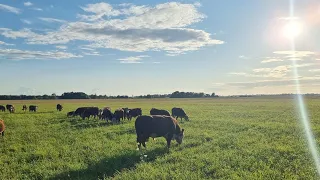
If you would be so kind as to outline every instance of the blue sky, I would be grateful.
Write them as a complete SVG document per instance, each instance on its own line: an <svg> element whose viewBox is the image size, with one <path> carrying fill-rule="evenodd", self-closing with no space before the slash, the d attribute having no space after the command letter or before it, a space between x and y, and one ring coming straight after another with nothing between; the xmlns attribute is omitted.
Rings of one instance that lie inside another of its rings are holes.
<svg viewBox="0 0 320 180"><path fill-rule="evenodd" d="M112 95L130 95L168 93L175 91L215 92L220 95L241 94L254 94L293 93L295 88L294 79L299 78L303 93L320 93L320 4L318 0L295 1L295 17L289 17L289 1L270 0L266 1L230 1L202 0L198 1L186 0L172 2L162 1L107 1L85 0L55 1L51 0L15 1L5 0L0 2L0 69L2 73L0 94L47 94L71 91ZM291 50L290 38L285 36L298 29L300 33L295 38L296 51ZM293 68L298 68L299 76L293 77ZM287 28L290 23L299 24L295 29ZM292 64L293 59L297 64Z"/></svg>

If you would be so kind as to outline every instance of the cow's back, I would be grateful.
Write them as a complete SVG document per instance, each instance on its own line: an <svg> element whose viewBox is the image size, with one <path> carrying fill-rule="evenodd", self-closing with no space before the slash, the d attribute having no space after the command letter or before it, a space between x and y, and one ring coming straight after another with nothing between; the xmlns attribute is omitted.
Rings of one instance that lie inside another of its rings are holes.
<svg viewBox="0 0 320 180"><path fill-rule="evenodd" d="M135 124L136 132L137 134L141 133L148 136L152 135L157 137L164 136L170 133L170 134L174 134L176 129L176 127L172 117L168 116L159 116L157 115L153 116L149 116L145 115L143 116L139 116L136 120Z"/></svg>

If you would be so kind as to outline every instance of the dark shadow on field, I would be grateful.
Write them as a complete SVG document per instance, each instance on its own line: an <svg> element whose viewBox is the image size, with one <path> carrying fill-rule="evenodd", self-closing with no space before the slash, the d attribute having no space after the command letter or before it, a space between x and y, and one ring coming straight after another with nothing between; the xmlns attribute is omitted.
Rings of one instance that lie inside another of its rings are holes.
<svg viewBox="0 0 320 180"><path fill-rule="evenodd" d="M132 169L138 164L142 162L150 162L154 161L157 157L161 156L167 153L167 149L165 148L157 148L153 150L145 151L144 149L145 155L141 155L138 151L134 150L130 151L126 151L126 154L104 159L97 163L89 164L87 168L78 170L65 172L50 178L50 180L54 180L59 179L63 180L66 179L82 179L86 180L91 179L102 179L106 177L114 177L115 173L120 172L124 170ZM147 155L147 157L144 156Z"/></svg>

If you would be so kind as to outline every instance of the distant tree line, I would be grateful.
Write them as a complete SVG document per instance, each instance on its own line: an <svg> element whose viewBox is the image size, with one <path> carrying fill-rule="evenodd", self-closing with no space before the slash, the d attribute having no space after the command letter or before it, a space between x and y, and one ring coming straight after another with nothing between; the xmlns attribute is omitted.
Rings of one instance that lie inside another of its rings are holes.
<svg viewBox="0 0 320 180"><path fill-rule="evenodd" d="M134 98L141 99L145 98L149 99L154 98L202 98L219 97L214 93L210 94L191 92L182 92L176 91L171 94L155 94L151 95L151 94L146 95L132 96L131 97L127 95L110 96L104 95L97 95L95 94L89 95L83 92L66 92L59 96L54 93L50 95L0 95L0 100L34 100L38 99L39 100L44 99L42 100L57 99L125 99Z"/></svg>

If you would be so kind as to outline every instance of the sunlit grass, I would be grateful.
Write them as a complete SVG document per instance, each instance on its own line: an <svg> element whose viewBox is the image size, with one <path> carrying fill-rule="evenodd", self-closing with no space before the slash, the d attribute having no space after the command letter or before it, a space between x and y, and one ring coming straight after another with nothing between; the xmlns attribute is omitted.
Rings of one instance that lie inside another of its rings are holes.
<svg viewBox="0 0 320 180"><path fill-rule="evenodd" d="M278 99L249 98L245 99L180 99L142 100L120 100L52 101L39 101L27 102L11 101L20 109L16 114L0 113L0 118L5 120L7 128L5 138L0 138L0 179L96 179L100 178L131 179L210 179L214 178L235 179L317 179L317 174L303 135L303 130L298 122L293 99ZM133 121L118 125L111 125L99 120L83 120L79 118L67 118L65 113L83 105L109 106L113 109L120 107L141 107L144 114L148 114L152 107L161 108L169 110L175 106L183 107L190 116L190 122L180 123L186 132L185 141L179 147L175 141L169 154L165 151L166 141L162 138L158 138L154 141L150 139L144 152L146 156L141 157L136 148L136 138ZM320 136L320 99L308 99L307 104L313 129L316 137ZM39 113L22 113L20 106L24 104L39 104ZM58 103L64 104L64 112L56 112L54 106ZM8 102L0 102L1 105ZM320 138L317 139L318 146Z"/></svg>

